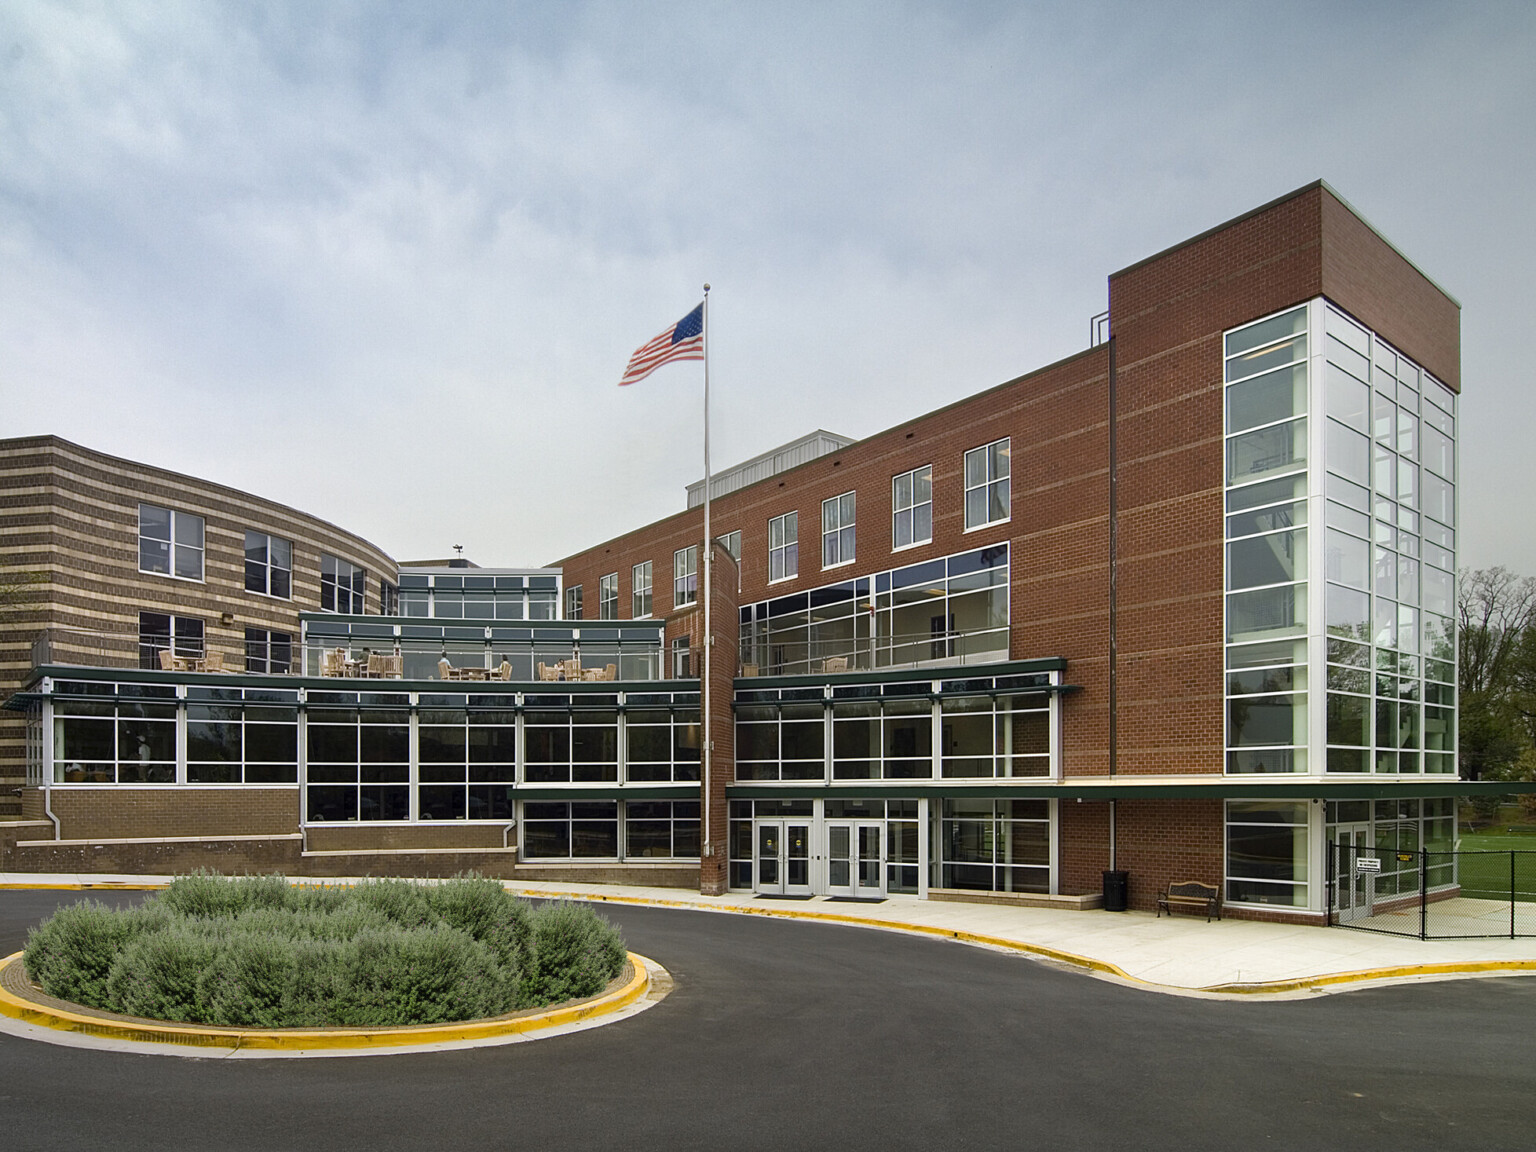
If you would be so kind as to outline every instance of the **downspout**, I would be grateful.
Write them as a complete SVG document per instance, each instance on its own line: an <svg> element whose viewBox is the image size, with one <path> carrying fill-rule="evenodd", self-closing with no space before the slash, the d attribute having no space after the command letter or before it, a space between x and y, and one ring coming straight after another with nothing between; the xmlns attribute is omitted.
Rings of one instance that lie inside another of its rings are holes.
<svg viewBox="0 0 1536 1152"><path fill-rule="evenodd" d="M1117 694L1118 650L1117 623L1118 500L1117 417L1117 348L1112 329L1108 338L1108 415L1109 585L1108 621L1109 639L1108 703L1109 777L1117 774L1118 744L1117 720L1118 710ZM1112 798L1109 802L1108 835L1108 870L1116 870L1116 801Z"/></svg>
<svg viewBox="0 0 1536 1152"><path fill-rule="evenodd" d="M45 804L45 814L52 823L54 828L54 841L62 840L60 821L51 808L51 779L44 784Z"/></svg>

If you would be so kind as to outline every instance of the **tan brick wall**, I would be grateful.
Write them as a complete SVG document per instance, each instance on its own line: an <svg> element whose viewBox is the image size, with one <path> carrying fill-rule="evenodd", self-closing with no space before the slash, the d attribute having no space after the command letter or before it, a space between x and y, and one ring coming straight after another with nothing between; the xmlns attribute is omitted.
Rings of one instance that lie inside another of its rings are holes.
<svg viewBox="0 0 1536 1152"><path fill-rule="evenodd" d="M67 839L257 835L279 835L299 832L299 791L296 787L282 788L240 787L236 788L138 787L120 785L103 787L60 787L52 789L52 809L60 824L60 838Z"/></svg>

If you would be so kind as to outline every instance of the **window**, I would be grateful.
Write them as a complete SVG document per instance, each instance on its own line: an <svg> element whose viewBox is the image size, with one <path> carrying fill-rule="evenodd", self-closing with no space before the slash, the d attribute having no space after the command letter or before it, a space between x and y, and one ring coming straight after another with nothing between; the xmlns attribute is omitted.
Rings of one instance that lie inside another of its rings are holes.
<svg viewBox="0 0 1536 1152"><path fill-rule="evenodd" d="M690 644L688 636L674 638L671 645L672 659L672 678L677 679L686 679L691 677Z"/></svg>
<svg viewBox="0 0 1536 1152"><path fill-rule="evenodd" d="M652 561L646 561L632 568L632 617L637 619L650 616L652 612Z"/></svg>
<svg viewBox="0 0 1536 1152"><path fill-rule="evenodd" d="M629 781L697 781L700 777L700 714L697 707L674 707L670 710L660 707L630 708L625 717L626 777Z"/></svg>
<svg viewBox="0 0 1536 1152"><path fill-rule="evenodd" d="M183 658L196 659L204 657L204 625L201 619L175 616L151 612L141 612L139 618L140 640L140 668L157 669L161 667L160 653L166 651Z"/></svg>
<svg viewBox="0 0 1536 1152"><path fill-rule="evenodd" d="M985 800L956 798L943 800L941 833L942 887L987 891L1049 892L1050 888L1050 850L1053 816L1049 800Z"/></svg>
<svg viewBox="0 0 1536 1152"><path fill-rule="evenodd" d="M185 579L202 581L204 573L204 517L145 504L139 504L139 571L166 574Z"/></svg>
<svg viewBox="0 0 1536 1152"><path fill-rule="evenodd" d="M659 857L664 858L680 857L693 858L699 857L700 801L628 801L625 806L625 849L627 858Z"/></svg>
<svg viewBox="0 0 1536 1152"><path fill-rule="evenodd" d="M900 548L932 541L932 509L931 464L894 477L892 483L893 535L893 548Z"/></svg>
<svg viewBox="0 0 1536 1152"><path fill-rule="evenodd" d="M792 512L769 520L769 580L774 581L795 577L798 573L798 512Z"/></svg>
<svg viewBox="0 0 1536 1152"><path fill-rule="evenodd" d="M823 568L851 562L855 559L856 492L849 492L822 502L822 564Z"/></svg>
<svg viewBox="0 0 1536 1152"><path fill-rule="evenodd" d="M733 559L739 563L741 559L741 532L737 530L716 537L716 541L722 546Z"/></svg>
<svg viewBox="0 0 1536 1152"><path fill-rule="evenodd" d="M63 698L54 703L54 782L62 783L171 784L177 780L177 702L173 699L76 700ZM174 692L174 686L152 686L164 694Z"/></svg>
<svg viewBox="0 0 1536 1152"><path fill-rule="evenodd" d="M1308 805L1303 801L1228 801L1226 813L1226 899L1233 902L1267 904L1289 907L1307 907L1308 898Z"/></svg>
<svg viewBox="0 0 1536 1152"><path fill-rule="evenodd" d="M618 573L614 572L600 577L599 586L599 619L616 619L618 615Z"/></svg>
<svg viewBox="0 0 1536 1152"><path fill-rule="evenodd" d="M245 628L246 672L274 674L286 674L292 670L292 636L288 633L252 628Z"/></svg>
<svg viewBox="0 0 1536 1152"><path fill-rule="evenodd" d="M618 806L616 801L554 802L530 802L523 803L521 837L521 856L529 859L618 858Z"/></svg>
<svg viewBox="0 0 1536 1152"><path fill-rule="evenodd" d="M290 541L247 529L245 536L245 588L250 591L285 599L291 598L292 545Z"/></svg>
<svg viewBox="0 0 1536 1152"><path fill-rule="evenodd" d="M583 589L581 585L576 585L566 589L565 596L565 615L568 620L581 620L583 612Z"/></svg>
<svg viewBox="0 0 1536 1152"><path fill-rule="evenodd" d="M366 571L343 560L322 553L321 560L321 601L320 606L322 611L350 614L362 614L364 610L364 598L366 582Z"/></svg>
<svg viewBox="0 0 1536 1152"><path fill-rule="evenodd" d="M1006 520L1010 517L1010 438L1004 438L990 444L965 453L965 525L967 529Z"/></svg>
<svg viewBox="0 0 1536 1152"><path fill-rule="evenodd" d="M527 782L531 784L560 783L611 783L617 781L618 747L618 712L615 706L565 711L529 711L525 713L525 770Z"/></svg>
<svg viewBox="0 0 1536 1152"><path fill-rule="evenodd" d="M363 708L309 706L305 723L307 758L306 814L309 823L410 819L410 697L402 694L374 694L375 707Z"/></svg>
<svg viewBox="0 0 1536 1152"><path fill-rule="evenodd" d="M218 784L298 783L298 711L295 694L251 689L243 698L241 689L205 689L189 688L186 709L187 780L191 783Z"/></svg>
<svg viewBox="0 0 1536 1152"><path fill-rule="evenodd" d="M380 610L382 616L400 616L400 590L398 584L380 578Z"/></svg>
<svg viewBox="0 0 1536 1152"><path fill-rule="evenodd" d="M674 552L674 592L673 597L674 609L698 603L698 571L699 548L695 545Z"/></svg>
<svg viewBox="0 0 1536 1152"><path fill-rule="evenodd" d="M514 697L478 697L478 708L422 708L419 713L417 735L418 763L417 813L420 820L512 820L516 767L516 717Z"/></svg>

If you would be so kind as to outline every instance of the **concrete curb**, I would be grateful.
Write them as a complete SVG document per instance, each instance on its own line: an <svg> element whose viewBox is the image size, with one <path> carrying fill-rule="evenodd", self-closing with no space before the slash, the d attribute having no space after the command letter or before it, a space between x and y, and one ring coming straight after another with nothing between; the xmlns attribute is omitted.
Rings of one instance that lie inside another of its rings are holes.
<svg viewBox="0 0 1536 1152"><path fill-rule="evenodd" d="M640 955L628 953L634 975L624 986L594 998L526 1016L408 1027L372 1029L228 1029L93 1016L29 1002L0 987L0 1014L31 1025L105 1039L225 1050L258 1049L286 1051L342 1050L365 1051L395 1047L478 1041L572 1025L615 1013L639 1001L651 988L651 965ZM20 951L0 961L0 972L22 960Z"/></svg>

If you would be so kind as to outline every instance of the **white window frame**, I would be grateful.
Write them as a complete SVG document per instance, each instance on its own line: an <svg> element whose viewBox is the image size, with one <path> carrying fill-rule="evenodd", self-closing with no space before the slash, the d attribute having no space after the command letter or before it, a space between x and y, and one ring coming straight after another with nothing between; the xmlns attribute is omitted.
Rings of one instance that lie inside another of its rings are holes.
<svg viewBox="0 0 1536 1152"><path fill-rule="evenodd" d="M769 555L768 574L770 584L798 577L798 511L792 511L768 520Z"/></svg>
<svg viewBox="0 0 1536 1152"><path fill-rule="evenodd" d="M856 491L849 491L822 501L822 570L852 564L856 557Z"/></svg>
<svg viewBox="0 0 1536 1152"><path fill-rule="evenodd" d="M609 620L618 618L618 574L616 571L599 577L599 598L598 602L599 614L599 619Z"/></svg>
<svg viewBox="0 0 1536 1152"><path fill-rule="evenodd" d="M932 464L927 464L892 477L892 550L897 551L932 542ZM926 535L919 538L915 530L918 509L928 508L928 525ZM928 490L928 498L922 501L916 499L919 474L924 475ZM904 479L907 483L908 494L904 504L899 495L899 487ZM904 543L900 540L901 533L900 526L905 521L909 540Z"/></svg>
<svg viewBox="0 0 1536 1152"><path fill-rule="evenodd" d="M653 613L653 574L652 561L648 560L632 566L632 618L637 619L649 618Z"/></svg>
<svg viewBox="0 0 1536 1152"><path fill-rule="evenodd" d="M321 553L321 587L320 612L361 615L365 613L367 573L366 569L333 555ZM345 588L346 610L341 607L343 590L342 577L345 572L347 580ZM334 566L334 574L328 579L325 569L327 560ZM331 589L331 607L326 606L327 588ZM354 596L356 610L352 612Z"/></svg>
<svg viewBox="0 0 1536 1152"><path fill-rule="evenodd" d="M698 570L699 548L697 544L674 551L673 603L675 609L692 605L698 603Z"/></svg>
<svg viewBox="0 0 1536 1152"><path fill-rule="evenodd" d="M962 478L964 488L965 530L969 531L993 524L1006 523L1011 520L1011 437L1004 437L968 451L964 454ZM991 514L991 496L995 488L1005 493L1007 512L994 518ZM971 494L978 491L983 493L983 518L973 520L971 513ZM994 450L1000 447L1007 462L1007 473L995 473L993 467ZM980 459L982 476L979 482L972 483L972 459Z"/></svg>
<svg viewBox="0 0 1536 1152"><path fill-rule="evenodd" d="M741 530L735 530L728 533L716 536L716 541L721 544L730 556L739 564L741 559Z"/></svg>
<svg viewBox="0 0 1536 1152"><path fill-rule="evenodd" d="M566 587L565 592L565 615L567 619L578 620L582 619L584 606L583 601L583 587L580 583Z"/></svg>
<svg viewBox="0 0 1536 1152"><path fill-rule="evenodd" d="M139 505L139 545L138 570L143 573L161 575L173 579L202 583L205 578L206 538L206 519L202 516L141 501ZM165 539L144 536L145 508L162 513L167 517L169 537ZM145 554L144 545L146 540L165 548L166 568L144 567ZM182 575L177 572L178 560L185 554L195 554L197 562L197 576ZM194 521L196 526L197 544L183 543L178 540L178 528L182 523L190 526Z"/></svg>
<svg viewBox="0 0 1536 1152"><path fill-rule="evenodd" d="M292 580L293 546L292 541L253 529L246 529L245 534L245 591L282 600L290 600L292 596ZM260 563L264 576L264 587L257 589L250 586L251 566L254 562L248 558L253 536L262 539L266 560ZM286 568L276 563L273 556L273 541L281 542L287 546L289 563ZM286 594L272 591L274 572L281 572L286 575L288 590Z"/></svg>

